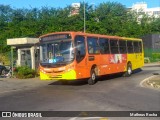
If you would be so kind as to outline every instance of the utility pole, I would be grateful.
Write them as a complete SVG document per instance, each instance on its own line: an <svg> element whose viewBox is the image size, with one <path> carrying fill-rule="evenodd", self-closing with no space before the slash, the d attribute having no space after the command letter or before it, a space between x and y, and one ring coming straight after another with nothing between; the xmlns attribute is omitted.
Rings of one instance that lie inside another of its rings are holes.
<svg viewBox="0 0 160 120"><path fill-rule="evenodd" d="M13 78L13 71L14 67L13 69L14 65L14 60L13 55L14 57L13 53L14 55L13 49L17 48L12 46L11 49L11 68L12 74L11 74Z"/></svg>
<svg viewBox="0 0 160 120"><path fill-rule="evenodd" d="M86 11L85 4L85 0L83 0L84 6L84 34L86 31L86 23L85 25L86 17Z"/></svg>

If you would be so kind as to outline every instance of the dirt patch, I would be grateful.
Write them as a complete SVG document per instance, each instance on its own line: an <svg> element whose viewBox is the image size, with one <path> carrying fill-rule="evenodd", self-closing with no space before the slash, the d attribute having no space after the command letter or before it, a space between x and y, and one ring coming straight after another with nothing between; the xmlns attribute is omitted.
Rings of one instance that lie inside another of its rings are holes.
<svg viewBox="0 0 160 120"><path fill-rule="evenodd" d="M152 77L144 82L144 85L147 87L156 88L154 89L159 89L160 91L160 75L156 75Z"/></svg>

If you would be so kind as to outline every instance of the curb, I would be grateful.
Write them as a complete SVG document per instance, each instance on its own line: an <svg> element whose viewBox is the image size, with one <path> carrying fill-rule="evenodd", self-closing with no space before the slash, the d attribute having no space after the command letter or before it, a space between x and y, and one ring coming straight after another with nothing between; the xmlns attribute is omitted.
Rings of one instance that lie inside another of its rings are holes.
<svg viewBox="0 0 160 120"><path fill-rule="evenodd" d="M154 75L152 76L151 76L147 78L146 78L140 82L140 86L143 87L152 89L156 90L160 90L160 89L156 88L155 88L153 84L149 84L148 86L147 81L152 80L150 79L157 77Z"/></svg>
<svg viewBox="0 0 160 120"><path fill-rule="evenodd" d="M159 65L160 65L160 62L155 62L153 63L144 63L144 67L152 66Z"/></svg>

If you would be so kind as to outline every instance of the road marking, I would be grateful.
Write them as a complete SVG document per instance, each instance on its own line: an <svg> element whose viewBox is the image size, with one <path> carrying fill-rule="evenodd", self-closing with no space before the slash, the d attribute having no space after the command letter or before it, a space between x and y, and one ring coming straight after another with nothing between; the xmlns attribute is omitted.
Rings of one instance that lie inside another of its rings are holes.
<svg viewBox="0 0 160 120"><path fill-rule="evenodd" d="M0 92L0 94L12 92L19 91L17 90L10 90L8 91L4 91Z"/></svg>
<svg viewBox="0 0 160 120"><path fill-rule="evenodd" d="M96 119L101 120L110 120L108 118L98 117L84 117L86 118L82 117L75 117L68 119L71 120L92 120Z"/></svg>

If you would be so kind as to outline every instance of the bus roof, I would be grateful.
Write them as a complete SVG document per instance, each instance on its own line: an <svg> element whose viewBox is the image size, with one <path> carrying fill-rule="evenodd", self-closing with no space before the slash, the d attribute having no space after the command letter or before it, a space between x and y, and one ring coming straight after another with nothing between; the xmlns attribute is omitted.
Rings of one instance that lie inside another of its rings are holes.
<svg viewBox="0 0 160 120"><path fill-rule="evenodd" d="M137 38L130 38L126 37L114 36L108 35L94 34L90 33L78 32L70 31L66 31L64 32L56 32L50 33L40 36L40 38L51 35L58 34L65 34L78 35L90 36L95 37L100 37L105 38L116 39L129 40L136 40L141 41L141 39Z"/></svg>
<svg viewBox="0 0 160 120"><path fill-rule="evenodd" d="M142 39L136 38L134 38L122 37L123 40L135 40L142 41Z"/></svg>

